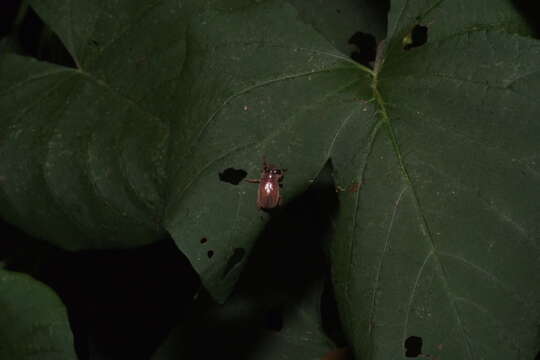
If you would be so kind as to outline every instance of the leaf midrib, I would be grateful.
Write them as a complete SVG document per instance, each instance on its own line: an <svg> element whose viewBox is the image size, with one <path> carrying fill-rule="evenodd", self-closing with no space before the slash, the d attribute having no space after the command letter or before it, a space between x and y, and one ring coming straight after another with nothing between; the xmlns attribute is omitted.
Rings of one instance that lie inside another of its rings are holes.
<svg viewBox="0 0 540 360"><path fill-rule="evenodd" d="M467 353L469 359L473 359L471 345L468 338L459 312L451 295L447 273L439 257L435 243L426 217L423 211L415 188L404 161L397 138L386 107L384 99L378 88L378 78L384 63L384 58L380 63L381 65L374 71L372 82L372 87L377 106L379 108L380 120L386 129L393 148L394 153L398 161L401 175L410 189L415 209L421 221L421 225L424 229L423 233L431 248L429 252L423 260L420 268L415 278L415 282L409 298L405 315L403 334L401 343L404 344L407 336L408 319L415 293L417 284L430 257L433 257L443 286L451 307L455 315L464 340ZM368 322L372 322L375 315L375 311L370 310L371 316Z"/></svg>

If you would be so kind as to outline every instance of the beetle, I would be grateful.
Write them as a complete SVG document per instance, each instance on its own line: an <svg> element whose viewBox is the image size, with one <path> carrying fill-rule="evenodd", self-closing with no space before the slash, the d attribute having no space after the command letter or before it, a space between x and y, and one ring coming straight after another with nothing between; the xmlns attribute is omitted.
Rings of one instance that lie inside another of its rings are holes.
<svg viewBox="0 0 540 360"><path fill-rule="evenodd" d="M263 168L261 174L260 179L246 179L247 182L255 183L259 183L257 201L257 207L260 209L271 209L280 205L282 201L282 198L280 194L280 188L286 169L281 169L274 165L268 164L263 157Z"/></svg>

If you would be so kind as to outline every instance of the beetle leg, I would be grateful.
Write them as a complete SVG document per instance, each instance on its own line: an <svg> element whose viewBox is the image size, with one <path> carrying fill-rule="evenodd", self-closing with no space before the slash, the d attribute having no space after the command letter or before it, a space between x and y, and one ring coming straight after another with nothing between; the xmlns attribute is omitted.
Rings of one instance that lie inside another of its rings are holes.
<svg viewBox="0 0 540 360"><path fill-rule="evenodd" d="M244 181L251 183L260 183L260 179L245 179Z"/></svg>
<svg viewBox="0 0 540 360"><path fill-rule="evenodd" d="M278 206L281 206L283 202L283 198L280 194L278 202Z"/></svg>

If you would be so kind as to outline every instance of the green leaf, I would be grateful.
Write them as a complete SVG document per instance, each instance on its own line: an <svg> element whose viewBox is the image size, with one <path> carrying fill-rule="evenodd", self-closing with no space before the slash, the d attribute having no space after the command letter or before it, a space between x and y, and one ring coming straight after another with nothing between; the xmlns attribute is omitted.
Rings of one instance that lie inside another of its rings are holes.
<svg viewBox="0 0 540 360"><path fill-rule="evenodd" d="M128 247L152 242L170 233L200 275L204 284L218 300L224 300L235 283L243 263L230 267L236 249L243 249L247 255L269 216L256 208L256 186L244 182L237 186L220 180L219 174L228 168L244 169L250 177L258 177L264 155L270 162L290 169L283 191L285 203L307 189L332 153L342 125L354 113L369 114L367 107L359 106L358 99L369 92L369 69L361 68L333 48L327 40L299 19L295 8L286 3L271 1L258 4L250 1L194 3L166 0L150 4L145 1L106 2L57 0L32 4L64 42L79 68L71 69L16 56L0 58L0 105L2 109L0 161L2 217L30 233L68 249Z"/></svg>
<svg viewBox="0 0 540 360"><path fill-rule="evenodd" d="M26 275L0 269L0 358L17 360L22 359L58 360L69 359L77 359L74 349L73 340L65 307L57 296L50 288Z"/></svg>
<svg viewBox="0 0 540 360"><path fill-rule="evenodd" d="M392 1L386 46L378 56L373 82L375 102L379 113L378 127L370 142L364 145L368 155L350 167L337 166L337 184L360 183L359 191L341 192L336 239L331 250L337 298L347 333L359 359L405 359L407 338L414 336L422 338L421 354L435 358L476 359L533 359L538 349L538 325L540 321L540 247L540 165L538 147L540 143L540 107L535 95L540 89L540 42L503 31L515 29L510 6L507 2L481 1ZM428 43L408 50L403 49L403 40L418 23L428 26Z"/></svg>

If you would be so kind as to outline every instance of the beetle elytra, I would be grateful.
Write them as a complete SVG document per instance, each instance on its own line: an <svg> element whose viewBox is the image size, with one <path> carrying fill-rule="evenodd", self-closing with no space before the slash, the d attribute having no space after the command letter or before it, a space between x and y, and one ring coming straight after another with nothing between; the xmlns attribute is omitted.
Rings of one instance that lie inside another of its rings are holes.
<svg viewBox="0 0 540 360"><path fill-rule="evenodd" d="M272 164L268 164L263 157L263 169L261 173L260 179L247 179L246 181L259 184L257 199L257 207L260 209L271 209L280 205L282 200L280 193L280 183L283 179L285 169L281 169Z"/></svg>

